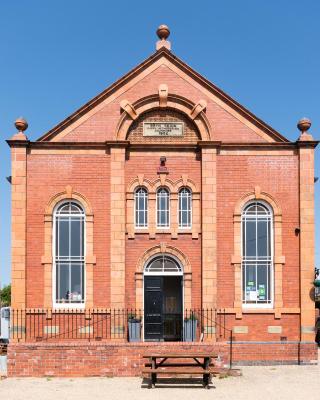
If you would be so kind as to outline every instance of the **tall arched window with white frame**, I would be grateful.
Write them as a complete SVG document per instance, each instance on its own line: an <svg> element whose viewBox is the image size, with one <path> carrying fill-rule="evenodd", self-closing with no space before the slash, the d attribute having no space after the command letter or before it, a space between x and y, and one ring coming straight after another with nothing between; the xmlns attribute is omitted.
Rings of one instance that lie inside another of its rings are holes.
<svg viewBox="0 0 320 400"><path fill-rule="evenodd" d="M57 304L70 304L74 305L78 303L83 304L85 299L85 214L81 205L73 201L66 201L57 207L54 213L54 275L55 280L54 291L54 302Z"/></svg>
<svg viewBox="0 0 320 400"><path fill-rule="evenodd" d="M249 307L271 307L273 302L274 283L273 264L273 214L271 208L265 203L256 201L247 204L242 213L242 297L243 305Z"/></svg>
<svg viewBox="0 0 320 400"><path fill-rule="evenodd" d="M170 226L170 196L169 191L165 188L162 187L158 189L157 194L157 227L160 228L169 228Z"/></svg>
<svg viewBox="0 0 320 400"><path fill-rule="evenodd" d="M186 187L183 187L179 192L179 211L178 209L179 217L179 228L191 228L192 222L192 193L190 189Z"/></svg>
<svg viewBox="0 0 320 400"><path fill-rule="evenodd" d="M148 193L146 189L142 187L140 187L136 189L135 194L135 210L134 208L135 216L135 227L138 228L147 228L148 226Z"/></svg>

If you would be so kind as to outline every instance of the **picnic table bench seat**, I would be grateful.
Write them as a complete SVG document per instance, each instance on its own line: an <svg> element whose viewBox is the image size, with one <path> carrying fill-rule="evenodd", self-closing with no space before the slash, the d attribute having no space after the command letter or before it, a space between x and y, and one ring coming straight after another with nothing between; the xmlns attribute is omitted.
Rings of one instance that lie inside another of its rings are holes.
<svg viewBox="0 0 320 400"><path fill-rule="evenodd" d="M213 363L211 362L212 358L216 358L216 355L205 353L190 353L192 352L180 354L176 353L154 353L146 354L142 357L150 360L142 370L142 375L148 374L150 378L149 387L155 387L155 383L157 382L157 375L202 375L203 379L203 386L208 389L211 382L211 376L219 374L221 369L215 367ZM195 362L186 362L185 359L193 359ZM175 360L172 362L167 362L167 360ZM203 362L198 360L203 358ZM161 359L157 363L157 359ZM184 361L179 361L180 359Z"/></svg>

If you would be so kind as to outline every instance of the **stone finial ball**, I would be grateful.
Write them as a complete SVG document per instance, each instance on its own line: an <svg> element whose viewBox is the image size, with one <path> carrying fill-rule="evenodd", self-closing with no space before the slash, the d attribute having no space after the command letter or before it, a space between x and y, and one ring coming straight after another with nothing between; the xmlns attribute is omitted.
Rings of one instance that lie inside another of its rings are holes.
<svg viewBox="0 0 320 400"><path fill-rule="evenodd" d="M167 25L160 25L157 30L156 32L160 40L165 40L169 37L170 33L170 31Z"/></svg>
<svg viewBox="0 0 320 400"><path fill-rule="evenodd" d="M15 123L15 127L16 127L18 131L24 132L28 127L28 123L27 122L24 118L20 117L16 119Z"/></svg>
<svg viewBox="0 0 320 400"><path fill-rule="evenodd" d="M311 126L311 121L307 118L303 118L299 120L297 125L298 129L302 132L306 132Z"/></svg>

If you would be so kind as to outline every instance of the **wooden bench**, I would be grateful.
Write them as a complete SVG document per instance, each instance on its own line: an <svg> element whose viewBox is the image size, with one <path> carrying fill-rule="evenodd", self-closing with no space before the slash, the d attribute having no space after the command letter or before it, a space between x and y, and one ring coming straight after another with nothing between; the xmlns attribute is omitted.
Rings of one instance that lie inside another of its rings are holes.
<svg viewBox="0 0 320 400"><path fill-rule="evenodd" d="M211 382L211 376L218 374L218 369L211 364L212 358L216 358L216 355L211 354L195 353L174 354L162 353L152 353L150 354L145 354L142 358L148 358L150 362L145 364L145 368L141 371L143 375L147 374L150 378L149 383L149 387L155 387L157 380L157 375L161 374L164 375L202 375L203 386L208 389ZM192 359L194 362L179 361L179 359ZM169 364L166 360L173 360L175 361ZM203 359L203 361L199 360Z"/></svg>

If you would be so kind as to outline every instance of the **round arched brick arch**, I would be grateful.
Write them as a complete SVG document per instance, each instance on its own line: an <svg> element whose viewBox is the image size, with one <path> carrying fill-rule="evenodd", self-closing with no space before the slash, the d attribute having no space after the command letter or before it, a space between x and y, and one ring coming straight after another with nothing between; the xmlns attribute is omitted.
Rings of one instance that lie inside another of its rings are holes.
<svg viewBox="0 0 320 400"><path fill-rule="evenodd" d="M172 246L162 243L147 250L140 258L136 266L136 308L143 309L143 288L144 270L145 266L151 258L158 254L164 254L173 256L179 261L182 266L183 270L184 298L184 309L190 309L192 305L191 300L192 279L192 275L191 266L189 260L186 255L177 248Z"/></svg>

